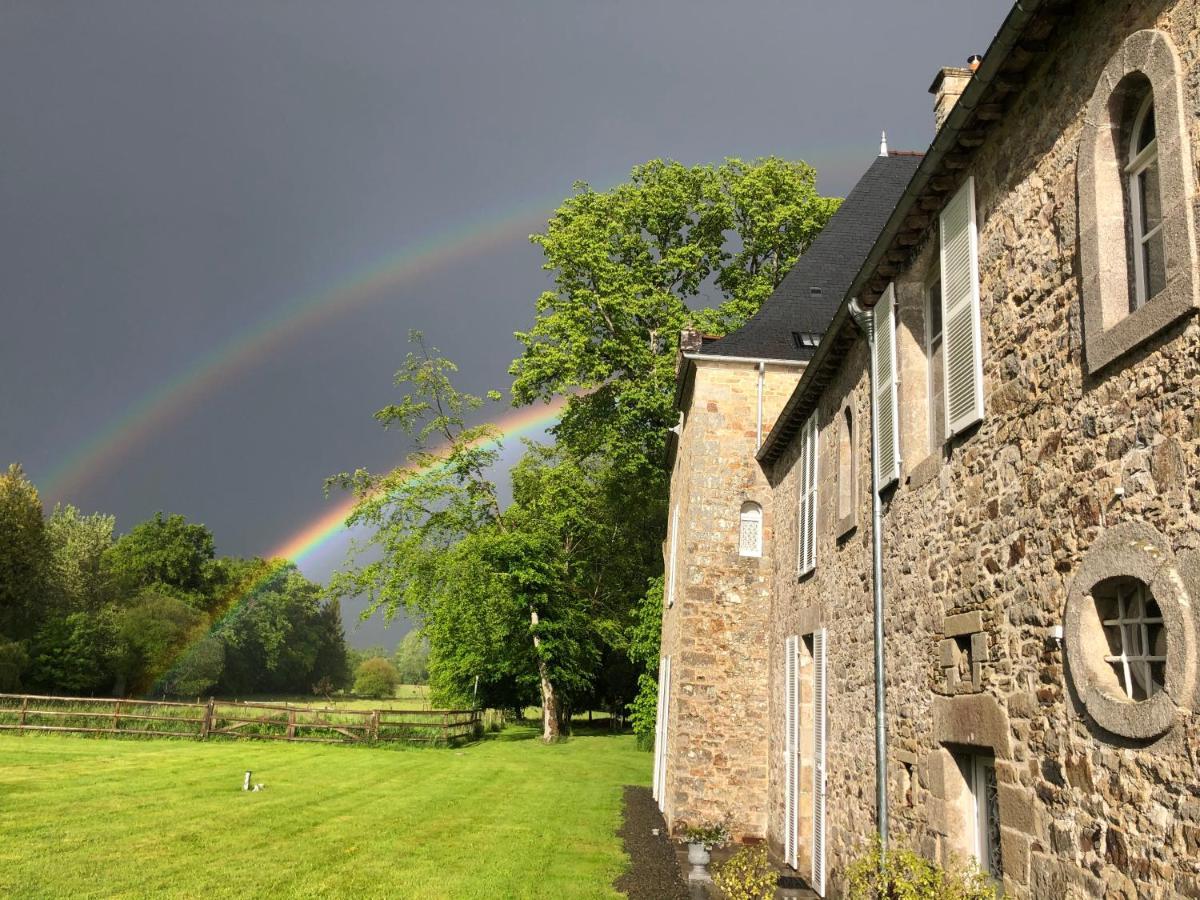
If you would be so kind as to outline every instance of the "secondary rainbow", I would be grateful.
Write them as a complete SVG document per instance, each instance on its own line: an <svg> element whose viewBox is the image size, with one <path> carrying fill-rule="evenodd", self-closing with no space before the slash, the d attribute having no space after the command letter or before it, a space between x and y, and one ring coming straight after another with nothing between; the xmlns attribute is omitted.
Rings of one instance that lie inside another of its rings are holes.
<svg viewBox="0 0 1200 900"><path fill-rule="evenodd" d="M129 405L122 413L72 451L40 481L45 495L61 500L111 466L159 428L283 344L333 316L380 297L389 288L420 278L460 260L483 253L544 227L554 201L527 202L500 214L446 231L409 246L317 292L286 304L256 325L238 333Z"/></svg>

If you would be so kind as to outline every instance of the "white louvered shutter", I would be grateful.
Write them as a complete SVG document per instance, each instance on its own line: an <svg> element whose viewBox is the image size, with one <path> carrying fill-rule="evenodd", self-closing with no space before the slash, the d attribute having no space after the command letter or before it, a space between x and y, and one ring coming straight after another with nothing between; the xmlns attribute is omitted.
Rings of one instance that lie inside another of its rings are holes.
<svg viewBox="0 0 1200 900"><path fill-rule="evenodd" d="M658 678L658 693L656 709L652 791L653 797L656 801L660 799L659 789L663 744L663 714L665 698L664 681L666 658L661 656Z"/></svg>
<svg viewBox="0 0 1200 900"><path fill-rule="evenodd" d="M813 721L814 725L813 806L813 834L811 887L820 897L825 895L826 815L826 707L827 703L826 652L827 638L826 631L823 627L813 634Z"/></svg>
<svg viewBox="0 0 1200 900"><path fill-rule="evenodd" d="M676 586L676 566L679 517L679 508L677 504L672 513L667 578L668 582L667 591L667 607L673 606L675 600Z"/></svg>
<svg viewBox="0 0 1200 900"><path fill-rule="evenodd" d="M895 316L896 305L894 284L889 284L874 310L875 339L873 349L874 377L872 388L875 393L875 409L879 418L877 434L877 453L874 462L877 488L881 490L899 479L900 465L897 392L897 362Z"/></svg>
<svg viewBox="0 0 1200 900"><path fill-rule="evenodd" d="M670 695L671 683L671 656L665 658L663 677L663 685L661 694L662 700L661 753L658 769L658 804L660 811L665 811L666 801L666 785L668 764Z"/></svg>
<svg viewBox="0 0 1200 900"><path fill-rule="evenodd" d="M817 441L816 412L814 411L802 427L800 435L801 449L799 462L800 472L800 491L798 537L798 574L803 575L816 569L817 466Z"/></svg>
<svg viewBox="0 0 1200 900"><path fill-rule="evenodd" d="M795 869L798 865L798 823L799 745L798 636L789 636L785 642L785 806L784 840L786 864Z"/></svg>
<svg viewBox="0 0 1200 900"><path fill-rule="evenodd" d="M973 178L968 178L967 182L947 204L940 216L943 346L945 378L946 438L958 433L983 419L983 389L977 234Z"/></svg>

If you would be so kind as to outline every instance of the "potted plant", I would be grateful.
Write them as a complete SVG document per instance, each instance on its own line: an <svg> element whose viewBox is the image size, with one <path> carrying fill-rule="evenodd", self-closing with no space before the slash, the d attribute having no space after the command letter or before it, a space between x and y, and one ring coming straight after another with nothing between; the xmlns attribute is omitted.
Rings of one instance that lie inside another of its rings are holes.
<svg viewBox="0 0 1200 900"><path fill-rule="evenodd" d="M712 881L706 868L711 859L711 850L715 847L721 847L728 843L730 837L728 829L722 824L709 824L698 826L691 826L685 829L684 840L688 845L688 861L692 866L692 870L689 874L689 880Z"/></svg>

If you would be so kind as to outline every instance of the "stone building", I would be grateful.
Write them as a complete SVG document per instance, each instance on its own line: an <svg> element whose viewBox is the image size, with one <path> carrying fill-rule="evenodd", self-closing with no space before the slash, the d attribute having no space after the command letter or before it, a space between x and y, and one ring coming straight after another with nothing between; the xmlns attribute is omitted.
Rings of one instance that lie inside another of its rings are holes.
<svg viewBox="0 0 1200 900"><path fill-rule="evenodd" d="M1200 299L1196 238L1200 86L1200 1L1021 0L975 70L947 69L934 82L937 134L859 256L798 379L748 463L693 421L681 429L671 502L736 469L763 508L763 557L754 572L741 573L717 545L736 546L736 490L691 509L676 555L678 608L664 613L664 655L676 659L666 693L658 784L671 823L734 817L742 838L762 838L822 892L840 894L840 872L866 848L885 813L890 838L939 860L973 855L1010 897L1200 897L1200 685L1196 676L1200 585ZM721 615L725 594L750 581L761 585L753 616ZM752 698L743 743L725 732L733 691ZM875 592L882 609L884 708L877 721ZM886 808L876 802L876 739L884 747ZM702 401L698 379L690 395L689 416ZM747 682L764 658L763 687ZM717 761L740 759L736 774Z"/></svg>
<svg viewBox="0 0 1200 900"><path fill-rule="evenodd" d="M776 521L769 482L755 455L797 383L850 282L918 164L919 155L887 153L885 147L827 225L755 317L738 331L717 340L686 332L682 340L676 399L681 418L669 445L672 480L668 535L664 543L665 599L659 722L654 791L671 827L727 819L739 836L765 836L768 819L769 643Z"/></svg>

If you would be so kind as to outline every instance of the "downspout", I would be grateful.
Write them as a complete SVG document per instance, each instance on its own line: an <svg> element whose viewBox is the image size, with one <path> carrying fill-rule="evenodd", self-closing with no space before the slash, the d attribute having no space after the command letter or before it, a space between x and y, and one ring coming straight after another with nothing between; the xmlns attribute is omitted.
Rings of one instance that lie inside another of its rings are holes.
<svg viewBox="0 0 1200 900"><path fill-rule="evenodd" d="M762 441L763 419L763 401L765 370L765 361L759 360L757 367L757 419L756 442L756 452L761 447Z"/></svg>
<svg viewBox="0 0 1200 900"><path fill-rule="evenodd" d="M886 852L888 844L887 757L886 696L884 662L884 601L882 571L882 508L877 479L878 437L877 392L875 388L875 343L874 310L863 310L856 297L849 305L850 315L868 340L868 369L871 394L870 439L872 515L872 587L873 591L876 760L876 794L878 835L882 852Z"/></svg>

